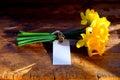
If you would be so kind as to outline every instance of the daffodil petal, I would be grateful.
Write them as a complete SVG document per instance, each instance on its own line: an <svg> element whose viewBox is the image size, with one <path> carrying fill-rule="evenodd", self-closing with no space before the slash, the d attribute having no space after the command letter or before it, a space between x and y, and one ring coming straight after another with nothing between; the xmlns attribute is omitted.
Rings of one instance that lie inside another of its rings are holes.
<svg viewBox="0 0 120 80"><path fill-rule="evenodd" d="M84 25L88 24L87 23L87 20L81 20L81 24Z"/></svg>
<svg viewBox="0 0 120 80"><path fill-rule="evenodd" d="M85 17L84 13L82 12L80 13L81 19L84 19Z"/></svg>
<svg viewBox="0 0 120 80"><path fill-rule="evenodd" d="M89 47L88 49L88 53L89 57L92 57L93 56L92 51Z"/></svg>
<svg viewBox="0 0 120 80"><path fill-rule="evenodd" d="M87 9L86 12L86 16L88 20L89 17L90 9Z"/></svg>
<svg viewBox="0 0 120 80"><path fill-rule="evenodd" d="M85 39L86 35L87 34L81 34L82 38Z"/></svg>
<svg viewBox="0 0 120 80"><path fill-rule="evenodd" d="M79 40L76 45L77 48L83 47L85 43L84 40Z"/></svg>

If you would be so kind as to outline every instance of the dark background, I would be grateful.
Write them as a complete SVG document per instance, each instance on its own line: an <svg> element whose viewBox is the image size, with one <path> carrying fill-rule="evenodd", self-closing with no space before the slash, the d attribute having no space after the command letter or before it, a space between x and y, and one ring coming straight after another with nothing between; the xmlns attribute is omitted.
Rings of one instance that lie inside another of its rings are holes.
<svg viewBox="0 0 120 80"><path fill-rule="evenodd" d="M118 14L120 14L120 7L119 8L120 2L120 0L1 0L0 3L0 16L9 16L13 18L31 18L48 19L76 19L80 17L78 17L81 10L82 11L83 11L87 9L88 8L92 8L99 12L100 14L100 15L104 16L103 15L107 16L112 19L114 18L115 19L119 19L120 17L119 18ZM112 13L110 14L109 15L109 10ZM117 13L115 9L119 10L118 12L117 10ZM118 15L116 17L115 13Z"/></svg>

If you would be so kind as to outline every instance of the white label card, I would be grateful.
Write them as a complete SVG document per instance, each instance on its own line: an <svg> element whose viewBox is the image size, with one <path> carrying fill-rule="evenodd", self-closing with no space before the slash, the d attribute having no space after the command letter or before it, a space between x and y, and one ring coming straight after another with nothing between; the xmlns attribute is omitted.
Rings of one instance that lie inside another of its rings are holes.
<svg viewBox="0 0 120 80"><path fill-rule="evenodd" d="M69 40L66 40L66 39L61 43L60 44L58 40L55 40L53 43L53 65L71 65L71 59L70 48L70 44Z"/></svg>

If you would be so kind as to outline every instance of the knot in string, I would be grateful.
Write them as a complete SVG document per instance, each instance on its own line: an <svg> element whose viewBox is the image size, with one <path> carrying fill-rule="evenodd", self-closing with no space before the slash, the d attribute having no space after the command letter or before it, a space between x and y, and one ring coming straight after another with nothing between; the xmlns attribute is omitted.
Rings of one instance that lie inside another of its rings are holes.
<svg viewBox="0 0 120 80"><path fill-rule="evenodd" d="M53 34L57 34L58 36L58 40L61 44L63 42L65 37L63 33L61 31L57 30L52 33Z"/></svg>

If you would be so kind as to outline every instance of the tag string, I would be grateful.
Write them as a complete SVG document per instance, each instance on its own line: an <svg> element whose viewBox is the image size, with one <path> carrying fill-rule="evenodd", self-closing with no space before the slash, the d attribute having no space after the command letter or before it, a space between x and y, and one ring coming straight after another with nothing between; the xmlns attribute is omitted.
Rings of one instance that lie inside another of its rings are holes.
<svg viewBox="0 0 120 80"><path fill-rule="evenodd" d="M65 37L63 33L59 30L54 31L52 34L57 34L58 36L58 40L60 43L64 41Z"/></svg>

